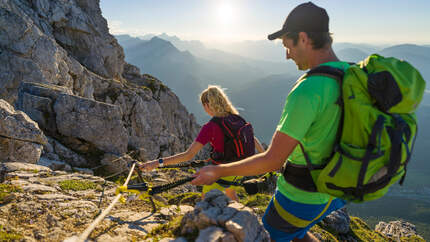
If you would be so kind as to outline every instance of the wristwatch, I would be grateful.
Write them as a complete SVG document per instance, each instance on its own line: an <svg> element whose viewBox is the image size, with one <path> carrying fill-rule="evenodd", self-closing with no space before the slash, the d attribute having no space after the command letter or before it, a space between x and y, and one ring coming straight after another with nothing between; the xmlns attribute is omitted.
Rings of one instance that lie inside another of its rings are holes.
<svg viewBox="0 0 430 242"><path fill-rule="evenodd" d="M158 167L164 167L164 161L161 157L158 161Z"/></svg>

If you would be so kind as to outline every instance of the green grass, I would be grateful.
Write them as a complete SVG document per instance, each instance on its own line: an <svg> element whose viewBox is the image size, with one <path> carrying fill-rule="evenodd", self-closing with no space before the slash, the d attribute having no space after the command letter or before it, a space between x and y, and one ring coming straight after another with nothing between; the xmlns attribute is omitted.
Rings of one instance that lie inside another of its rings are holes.
<svg viewBox="0 0 430 242"><path fill-rule="evenodd" d="M0 225L0 241L17 241L22 239L23 237L22 235L13 231L5 231L5 228L4 230L3 225Z"/></svg>
<svg viewBox="0 0 430 242"><path fill-rule="evenodd" d="M2 204L7 201L10 194L14 192L18 192L22 191L22 189L16 186L7 184L0 184L0 204Z"/></svg>
<svg viewBox="0 0 430 242"><path fill-rule="evenodd" d="M180 194L176 195L164 194L162 196L168 200L168 204L172 205L176 205L187 204L194 206L196 202L197 201L201 199L201 193L192 192L189 192Z"/></svg>
<svg viewBox="0 0 430 242"><path fill-rule="evenodd" d="M338 241L335 236L322 228L317 224L310 229L311 232L320 234L322 238L322 241Z"/></svg>
<svg viewBox="0 0 430 242"><path fill-rule="evenodd" d="M350 228L352 232L354 237L359 241L386 241L389 239L383 235L382 234L375 231L368 226L364 221L359 218L355 217L351 217L350 226Z"/></svg>
<svg viewBox="0 0 430 242"><path fill-rule="evenodd" d="M245 205L246 206L253 208L257 208L257 211L253 210L260 215L262 215L265 211L270 201L272 196L271 195L258 193L254 195L248 195L243 187L241 187L237 189L237 193L239 198L239 202Z"/></svg>
<svg viewBox="0 0 430 242"><path fill-rule="evenodd" d="M63 180L65 181L61 181L58 183L61 189L64 190L69 190L78 191L91 189L95 189L99 186L95 183L90 181L72 180Z"/></svg>
<svg viewBox="0 0 430 242"><path fill-rule="evenodd" d="M181 236L187 239L187 241L195 241L198 235L198 231L193 231L192 233L184 235L181 235L181 221L183 217L184 216L180 216L174 218L166 224L162 224L152 229L150 233L148 233L144 239L151 239L151 241L157 242L163 238L167 238L168 237L172 238L176 238Z"/></svg>

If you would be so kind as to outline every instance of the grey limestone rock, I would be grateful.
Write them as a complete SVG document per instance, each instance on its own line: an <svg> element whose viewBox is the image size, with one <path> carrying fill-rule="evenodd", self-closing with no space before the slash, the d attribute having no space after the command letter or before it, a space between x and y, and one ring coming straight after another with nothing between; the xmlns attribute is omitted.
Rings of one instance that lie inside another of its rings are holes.
<svg viewBox="0 0 430 242"><path fill-rule="evenodd" d="M42 145L35 143L27 142L19 140L0 137L0 162L20 162L37 163L42 153L43 147Z"/></svg>
<svg viewBox="0 0 430 242"><path fill-rule="evenodd" d="M76 172L84 174L94 175L94 171L90 169L86 168L83 168L75 167L72 169Z"/></svg>
<svg viewBox="0 0 430 242"><path fill-rule="evenodd" d="M0 169L1 172L14 172L20 170L35 171L39 172L43 171L50 172L51 170L50 168L43 166L35 164L32 164L20 162L11 162L7 163L1 164Z"/></svg>
<svg viewBox="0 0 430 242"><path fill-rule="evenodd" d="M394 240L399 241L401 237L405 237L418 236L416 232L416 226L408 222L402 221L391 221L387 223L385 222L379 222L375 227L375 231L381 232L381 233Z"/></svg>
<svg viewBox="0 0 430 242"><path fill-rule="evenodd" d="M0 99L0 136L21 141L34 143L41 144L47 144L47 138L39 128L38 124L32 120L30 118L28 115L21 111L16 111L9 103L4 100Z"/></svg>
<svg viewBox="0 0 430 242"><path fill-rule="evenodd" d="M126 155L118 155L110 153L105 153L102 160L101 159L101 164L104 165L105 169L111 173L115 173L124 171L128 170L128 164L132 164L130 163L134 161L133 160L130 156Z"/></svg>
<svg viewBox="0 0 430 242"><path fill-rule="evenodd" d="M350 222L350 218L345 207L344 208L334 211L323 219L323 224L328 227L332 230L339 234L345 234L349 232L350 228L349 226Z"/></svg>
<svg viewBox="0 0 430 242"><path fill-rule="evenodd" d="M122 122L122 112L119 106L107 104L76 96L61 94L57 99L54 105L54 109L56 116L56 121L58 132L62 135L70 137L82 139L94 144L98 148L103 151L121 154L127 151L128 136Z"/></svg>
<svg viewBox="0 0 430 242"><path fill-rule="evenodd" d="M233 242L238 241L228 232L224 232L223 229L222 229L218 227L212 226L204 229L199 232L199 235L195 242L204 242L223 241L229 241Z"/></svg>
<svg viewBox="0 0 430 242"><path fill-rule="evenodd" d="M60 154L60 151L48 152L47 158L64 160L72 166L90 167L95 165L103 157L103 153L123 154L125 151L145 149L145 159L149 160L184 151L195 138L200 127L196 122L194 116L188 113L175 94L159 80L147 74L142 75L137 67L125 63L123 51L109 31L106 20L102 16L98 1L59 1L37 0L32 1L4 0L0 2L0 80L0 97L29 115L39 126L45 134L60 142L65 147L83 157L83 159ZM72 105L74 109L61 109L58 103ZM206 158L209 150L205 149L196 159ZM86 113L81 108L87 108ZM68 119L67 114L73 114Z"/></svg>
<svg viewBox="0 0 430 242"><path fill-rule="evenodd" d="M52 153L53 153L59 157L57 158L63 160L66 162L71 166L77 167L81 167L87 165L88 162L80 155L65 146L56 140L47 138L52 145L52 149L53 147Z"/></svg>
<svg viewBox="0 0 430 242"><path fill-rule="evenodd" d="M205 194L205 199L202 201L196 204L194 211L185 214L181 223L182 225L182 234L186 234L199 229L199 234L198 241L270 241L269 235L251 209L236 202L229 200L220 190L213 190Z"/></svg>
<svg viewBox="0 0 430 242"><path fill-rule="evenodd" d="M43 132L39 128L38 124L32 120L22 111L17 111L8 103L4 100L0 99L0 162L21 162L36 163L39 159L42 153L43 145L47 143L47 139Z"/></svg>
<svg viewBox="0 0 430 242"><path fill-rule="evenodd" d="M44 157L41 157L37 163L39 165L47 166L53 170L57 170L72 171L72 167L68 164L64 162L55 160L51 160Z"/></svg>

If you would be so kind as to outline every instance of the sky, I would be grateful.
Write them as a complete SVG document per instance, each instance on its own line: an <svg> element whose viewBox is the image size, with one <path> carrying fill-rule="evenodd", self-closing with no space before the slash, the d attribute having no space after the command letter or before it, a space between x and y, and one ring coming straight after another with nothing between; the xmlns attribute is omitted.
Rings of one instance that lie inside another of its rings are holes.
<svg viewBox="0 0 430 242"><path fill-rule="evenodd" d="M101 0L100 4L103 16L107 19L111 34L129 34L133 36L140 36L151 33L156 34L166 33L170 35L175 35L184 40L199 40L205 42L233 42L247 40L261 40L266 39L267 35L280 29L288 13L297 5L307 1L289 0L150 0L128 0L124 1L112 0ZM335 42L344 42L378 44L399 44L403 43L422 44L430 44L430 1L426 0L363 0L359 1L345 0L316 0L312 2L326 9L330 18L329 27Z"/></svg>

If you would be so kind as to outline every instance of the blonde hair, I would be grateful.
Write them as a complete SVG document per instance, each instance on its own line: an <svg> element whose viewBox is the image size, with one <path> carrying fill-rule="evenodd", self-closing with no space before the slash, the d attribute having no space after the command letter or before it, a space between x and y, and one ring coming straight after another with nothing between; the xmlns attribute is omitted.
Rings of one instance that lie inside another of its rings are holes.
<svg viewBox="0 0 430 242"><path fill-rule="evenodd" d="M238 115L239 113L236 109L232 104L220 86L210 85L209 84L208 88L203 91L200 95L200 99L202 104L208 104L211 109L214 113L215 116L222 117L228 116L230 114L234 114Z"/></svg>

